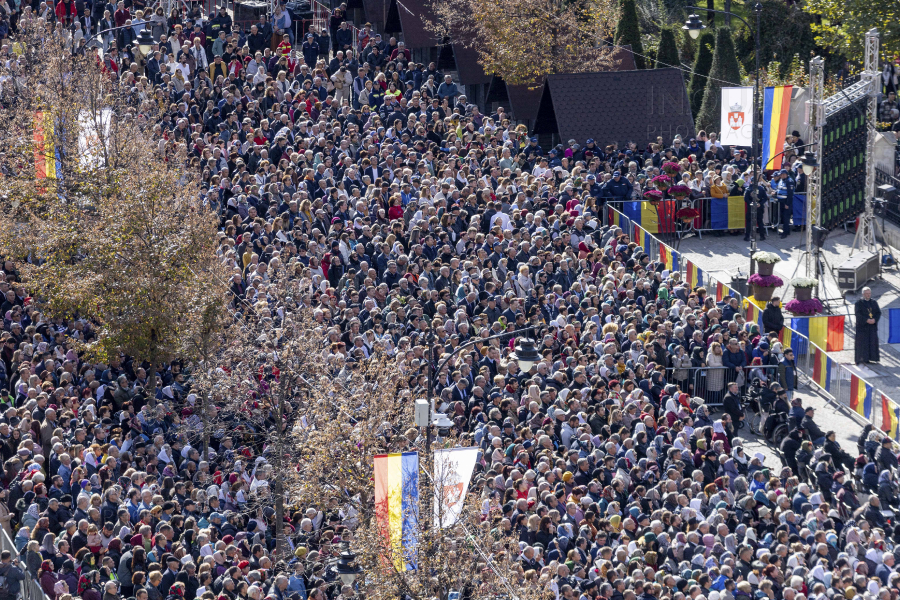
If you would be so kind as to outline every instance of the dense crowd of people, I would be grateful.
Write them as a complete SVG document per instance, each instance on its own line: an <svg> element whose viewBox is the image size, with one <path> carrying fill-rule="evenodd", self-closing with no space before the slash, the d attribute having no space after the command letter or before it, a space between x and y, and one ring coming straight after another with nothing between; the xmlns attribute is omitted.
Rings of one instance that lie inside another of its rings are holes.
<svg viewBox="0 0 900 600"><path fill-rule="evenodd" d="M864 430L856 458L816 425L812 407L803 406L793 352L777 341L783 321L777 297L765 310L762 328L745 320L737 300L719 303L701 286L692 287L615 226L603 226L602 206L651 190L664 163L675 163L690 189L704 195L743 193L750 165L742 152L723 147L712 133L636 147L572 142L546 151L502 110L484 115L436 65L414 64L403 44L363 27L357 48L347 41L344 12L337 8L330 28L297 41L281 8L247 30L236 30L224 10L209 19L196 10L165 15L131 6L65 0L31 6L5 2L3 23L38 18L57 23L78 51L97 52L103 68L147 115L161 111L159 152L184 148L207 201L221 216L219 256L230 268L234 310L266 302L270 272L288 270L307 292L296 303L320 324L322 354L348 367L380 353L393 357L411 387L425 389L429 363L466 345L436 377L437 408L452 420L452 440L484 450L471 485L487 528L516 537L519 546L495 560L515 565L518 586L555 600L858 600L897 598L900 531L881 510L897 506L897 450L876 431ZM27 577L36 580L51 600L262 600L348 598L365 594L365 581L343 586L330 566L340 539L351 537L357 520L337 496L328 506L293 507L285 522L294 552L288 564L273 563L275 511L255 501L268 495L271 472L263 437L244 435L237 419L212 437L208 459L201 454L191 377L180 362L155 366L122 356L90 363L74 349L71 338L90 340L92 326L83 320L46 319L33 305L12 261L2 264L0 427L0 522L19 554L0 553L0 600L15 598ZM790 433L780 444L784 465L747 449L743 391L755 381L774 412L786 414ZM771 193L780 201L802 176L796 167L779 174ZM515 348L532 336L541 359L525 373ZM158 43L142 57L133 37L146 25ZM100 35L102 50L88 48L87 37L114 24L134 27ZM482 598L484 589L457 589L466 599ZM415 430L407 433L413 448L422 443ZM160 385L146 389L153 368ZM16 60L7 44L2 60Z"/></svg>

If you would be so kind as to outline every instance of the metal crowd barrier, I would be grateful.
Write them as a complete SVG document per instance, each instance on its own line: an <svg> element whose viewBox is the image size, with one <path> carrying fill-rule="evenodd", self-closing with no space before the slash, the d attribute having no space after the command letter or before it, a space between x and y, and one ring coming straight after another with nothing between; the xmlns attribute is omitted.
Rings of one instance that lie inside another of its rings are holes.
<svg viewBox="0 0 900 600"><path fill-rule="evenodd" d="M683 393L687 393L691 396L703 399L705 404L712 408L720 407L729 383L738 382L740 378L740 373L737 369L730 367L692 367L684 369L676 368L666 368L666 382L677 384ZM743 381L740 387L742 397L748 393L751 384L754 379L760 379L766 384L779 379L778 365L765 365L761 366L748 366L742 369L743 373ZM683 379L678 375L687 375Z"/></svg>
<svg viewBox="0 0 900 600"><path fill-rule="evenodd" d="M25 564L21 559L20 555L13 542L4 529L0 528L0 550L9 550L19 567L25 573L25 577L21 584L21 589L18 597L24 600L51 600L44 592L39 583L28 574ZM69 590L72 596L76 595L77 590Z"/></svg>
<svg viewBox="0 0 900 600"><path fill-rule="evenodd" d="M737 230L743 231L746 226L746 215L742 208L740 228L712 228L711 213L711 202L715 198L707 197L682 200L680 208L693 208L699 210L700 216L686 227L675 219L663 225L662 235L672 235L676 237L680 237L688 233L696 233L702 238L703 233ZM765 229L776 229L781 226L780 213L775 202L769 201L762 207L763 213L763 221ZM619 201L606 201L609 205L619 212L625 214L624 206L625 202ZM604 215L604 224L609 224L606 220L606 215ZM631 237L631 231L626 231ZM700 226L696 226L699 220Z"/></svg>
<svg viewBox="0 0 900 600"><path fill-rule="evenodd" d="M803 385L816 386L827 400L846 409L852 418L863 424L870 422L881 435L889 435L895 442L900 442L900 406L885 394L860 378L810 341L807 337L785 326L792 340L801 340L795 347L795 391ZM711 390L709 384L710 367L694 368L688 380L688 387L693 386L693 390L682 390L694 396L702 397L709 406L719 406L724 392L719 389L717 377L713 377L714 383ZM743 296L729 285L720 283L712 276L704 273L701 283L720 305L730 297L738 298L741 308L741 315L747 317ZM617 212L602 210L603 225L618 225L631 239L635 237L635 224L617 208L623 202L609 203ZM641 230L641 243L650 256L659 256L660 240L639 226ZM678 262L678 268L685 274L688 261L683 259ZM724 384L735 379L728 379L732 373L726 373Z"/></svg>

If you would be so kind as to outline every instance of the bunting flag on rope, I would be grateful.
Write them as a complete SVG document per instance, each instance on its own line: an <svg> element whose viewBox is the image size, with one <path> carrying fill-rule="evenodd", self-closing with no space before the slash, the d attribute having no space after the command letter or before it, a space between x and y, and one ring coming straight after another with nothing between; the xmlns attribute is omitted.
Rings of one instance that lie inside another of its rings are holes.
<svg viewBox="0 0 900 600"><path fill-rule="evenodd" d="M854 374L851 374L850 399L850 408L865 419L869 419L872 413L873 387Z"/></svg>
<svg viewBox="0 0 900 600"><path fill-rule="evenodd" d="M889 437L898 442L898 426L900 426L900 405L896 404L883 394L881 394L882 408L882 429Z"/></svg>
<svg viewBox="0 0 900 600"><path fill-rule="evenodd" d="M900 343L900 308L892 308L888 309L882 309L882 313L878 325L879 332L878 333L879 340L883 343Z"/></svg>
<svg viewBox="0 0 900 600"><path fill-rule="evenodd" d="M790 322L790 328L808 338L810 342L828 352L838 352L844 350L844 332L845 316L828 316L801 318L792 318Z"/></svg>
<svg viewBox="0 0 900 600"><path fill-rule="evenodd" d="M732 230L745 228L745 204L743 196L730 196L726 198L710 198L710 228L716 230Z"/></svg>
<svg viewBox="0 0 900 600"><path fill-rule="evenodd" d="M817 347L813 349L813 381L823 389L830 392L831 382L831 373L833 361L827 355L825 351Z"/></svg>
<svg viewBox="0 0 900 600"><path fill-rule="evenodd" d="M685 276L687 282L692 289L694 288L703 286L703 271L695 264L689 260L686 260L686 267Z"/></svg>
<svg viewBox="0 0 900 600"><path fill-rule="evenodd" d="M375 506L377 523L385 545L390 549L391 561L397 571L416 569L410 559L414 553L417 540L416 527L418 504L418 454L413 452L379 455L374 456Z"/></svg>

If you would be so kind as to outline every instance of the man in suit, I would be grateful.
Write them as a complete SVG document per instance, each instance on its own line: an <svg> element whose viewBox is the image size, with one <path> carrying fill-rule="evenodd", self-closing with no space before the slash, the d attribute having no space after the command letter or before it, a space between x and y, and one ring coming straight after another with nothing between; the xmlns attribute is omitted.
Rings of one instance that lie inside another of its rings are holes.
<svg viewBox="0 0 900 600"><path fill-rule="evenodd" d="M379 177L383 176L384 172L384 169L376 164L369 163L371 164L364 171L364 175L369 176L370 180L373 182Z"/></svg>
<svg viewBox="0 0 900 600"><path fill-rule="evenodd" d="M146 63L146 73L148 78L152 83L154 85L159 85L161 82L161 53L156 50Z"/></svg>
<svg viewBox="0 0 900 600"><path fill-rule="evenodd" d="M451 400L455 402L458 401L466 405L470 394L466 390L466 379L461 377L456 381L451 394Z"/></svg>

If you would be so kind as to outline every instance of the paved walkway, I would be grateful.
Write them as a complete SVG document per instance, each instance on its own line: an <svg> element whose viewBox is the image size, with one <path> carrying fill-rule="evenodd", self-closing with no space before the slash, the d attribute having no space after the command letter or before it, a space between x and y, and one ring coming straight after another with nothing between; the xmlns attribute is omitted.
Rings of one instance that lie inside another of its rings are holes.
<svg viewBox="0 0 900 600"><path fill-rule="evenodd" d="M707 233L701 238L691 237L682 241L679 251L706 273L727 284L734 275L747 276L749 271L749 243L743 241L743 236L726 234L720 237ZM805 232L793 232L787 239L781 239L775 234L758 243L758 249L776 253L783 259L775 267L775 273L787 284L776 293L786 300L793 297L788 281L793 277L807 276L801 263L805 238ZM836 354L839 363L852 365L854 356L855 320L853 316L853 304L861 296L849 294L842 298L834 279L827 275L824 279L824 293L821 297L826 300L826 314L841 314L850 315L845 324L845 350ZM867 365L873 374L864 374L864 379L896 401L900 402L900 344L883 344L881 346L881 365ZM900 270L895 266L883 270L881 278L868 282L869 286L882 309L900 307ZM849 258L855 233L837 229L829 233L823 253L829 267L834 268ZM895 257L900 258L900 252L894 252Z"/></svg>
<svg viewBox="0 0 900 600"><path fill-rule="evenodd" d="M683 240L678 250L707 274L727 284L735 276L747 276L749 272L749 243L743 241L743 235L717 235L706 233L702 239L693 237ZM864 424L861 418L845 408L836 405L817 392L814 386L807 385L798 390L804 406L811 405L816 408L815 422L825 431L834 430L843 448L853 456L857 455L856 442ZM784 299L791 299L790 286L786 284L793 277L805 276L804 265L797 269L802 257L805 233L795 232L786 239L779 239L777 235L770 235L758 244L760 250L777 253L783 260L776 265L775 274L785 280L786 286L777 291ZM892 398L900 402L900 345L882 344L881 365L869 365L872 373L864 378ZM883 272L882 278L867 283L882 308L900 307L900 272L895 266ZM849 257L855 234L838 229L830 233L826 241L824 255L830 267L835 267ZM833 279L827 276L824 286L828 313L852 315L854 302L860 297L854 293L842 298ZM853 365L854 334L853 319L849 318L845 325L845 350L835 354L840 363ZM761 451L767 456L766 464L779 466L780 462L772 449L745 429L742 433L748 440L747 446L753 451Z"/></svg>

